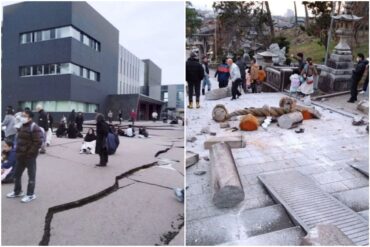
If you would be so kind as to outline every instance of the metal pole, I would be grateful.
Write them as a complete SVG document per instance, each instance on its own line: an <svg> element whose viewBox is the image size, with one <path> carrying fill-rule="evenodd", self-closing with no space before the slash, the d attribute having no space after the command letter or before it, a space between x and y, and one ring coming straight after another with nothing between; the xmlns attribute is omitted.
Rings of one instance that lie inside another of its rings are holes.
<svg viewBox="0 0 370 247"><path fill-rule="evenodd" d="M327 65L328 55L329 47L332 36L332 30L334 21L333 17L335 13L336 2L333 1L333 6L332 10L331 19L330 27L328 33L328 37L326 51L324 64Z"/></svg>

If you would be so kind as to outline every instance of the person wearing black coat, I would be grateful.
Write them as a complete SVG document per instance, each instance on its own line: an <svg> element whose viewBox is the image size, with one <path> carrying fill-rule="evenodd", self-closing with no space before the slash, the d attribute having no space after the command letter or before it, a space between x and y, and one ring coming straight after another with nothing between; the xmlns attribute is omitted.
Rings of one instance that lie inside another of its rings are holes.
<svg viewBox="0 0 370 247"><path fill-rule="evenodd" d="M76 121L77 129L80 132L84 131L83 130L83 126L84 118L82 112L79 112L75 120Z"/></svg>
<svg viewBox="0 0 370 247"><path fill-rule="evenodd" d="M76 119L75 110L73 109L69 115L68 118L68 124L73 123L77 122L76 121Z"/></svg>
<svg viewBox="0 0 370 247"><path fill-rule="evenodd" d="M68 138L72 139L76 139L78 135L78 131L74 123L70 123L68 127L68 128L67 132Z"/></svg>
<svg viewBox="0 0 370 247"><path fill-rule="evenodd" d="M351 96L349 100L346 102L351 103L355 103L353 102L357 101L358 89L358 84L362 77L365 71L368 62L369 61L365 60L364 54L360 53L358 53L356 58L358 63L352 73L351 84Z"/></svg>
<svg viewBox="0 0 370 247"><path fill-rule="evenodd" d="M199 62L197 58L197 54L193 52L192 52L189 59L187 60L186 65L186 80L188 84L189 103L188 108L191 109L193 108L193 93L195 88L196 103L196 107L199 108L200 106L200 90L201 82L204 76L204 70L202 66Z"/></svg>
<svg viewBox="0 0 370 247"><path fill-rule="evenodd" d="M45 132L45 135L48 132L49 128L48 119L47 121L47 116L41 105L38 105L36 108L39 114L38 117L38 123L37 121L38 126L43 128ZM44 154L46 152L45 147L46 141L44 138L42 145L40 149L40 153Z"/></svg>
<svg viewBox="0 0 370 247"><path fill-rule="evenodd" d="M100 162L95 166L103 167L107 165L108 161L108 156L107 143L106 139L109 131L109 126L105 121L104 117L102 114L98 114L96 120L96 130L97 134L96 147L95 153L99 154L100 158Z"/></svg>
<svg viewBox="0 0 370 247"><path fill-rule="evenodd" d="M242 81L240 86L242 86L242 88L245 94L247 92L246 81L246 75L245 71L247 66L242 57L238 57L238 59L236 63L236 64L239 68L241 76Z"/></svg>

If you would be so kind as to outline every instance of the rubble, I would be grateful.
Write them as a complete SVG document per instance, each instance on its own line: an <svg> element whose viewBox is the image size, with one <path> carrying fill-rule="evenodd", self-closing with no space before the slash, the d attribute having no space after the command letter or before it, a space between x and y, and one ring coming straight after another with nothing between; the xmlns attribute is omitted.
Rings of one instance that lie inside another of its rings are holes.
<svg viewBox="0 0 370 247"><path fill-rule="evenodd" d="M220 123L220 128L229 128L230 126L229 122L222 122L224 123Z"/></svg>
<svg viewBox="0 0 370 247"><path fill-rule="evenodd" d="M186 168L187 168L195 164L199 161L199 154L194 153L190 151L187 151L186 154Z"/></svg>
<svg viewBox="0 0 370 247"><path fill-rule="evenodd" d="M278 118L278 126L284 129L289 129L297 127L303 120L303 114L300 112L291 112L293 113L285 114L283 115Z"/></svg>
<svg viewBox="0 0 370 247"><path fill-rule="evenodd" d="M187 142L194 142L198 139L197 138L193 136L189 136L188 138L187 136Z"/></svg>
<svg viewBox="0 0 370 247"><path fill-rule="evenodd" d="M341 230L340 230L335 226L331 224L319 224L309 232L304 238L302 242L302 245L310 245L331 246L336 245L334 246L343 245L355 245L346 235L345 236Z"/></svg>
<svg viewBox="0 0 370 247"><path fill-rule="evenodd" d="M243 135L239 134L234 134L232 135L227 135L213 136L209 136L204 143L204 149L210 149L212 146L213 145L217 143L223 142L229 145L230 148L244 148L246 145Z"/></svg>

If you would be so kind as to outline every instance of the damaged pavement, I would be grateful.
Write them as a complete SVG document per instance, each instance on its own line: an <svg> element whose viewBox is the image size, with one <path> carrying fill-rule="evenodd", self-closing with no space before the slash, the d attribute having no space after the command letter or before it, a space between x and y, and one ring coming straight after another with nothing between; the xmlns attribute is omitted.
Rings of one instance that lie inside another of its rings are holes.
<svg viewBox="0 0 370 247"><path fill-rule="evenodd" d="M266 106L278 106L281 98L286 97L283 93L243 94L239 99L232 101L228 98L206 101L202 95L200 109L187 111L187 158L186 162L187 192L187 209L186 213L187 235L187 245L300 245L304 243L320 243L322 236L333 235L337 236L323 243L331 245L349 244L350 240L339 230L331 225L319 224L311 231L318 231L319 235L308 234L294 217L293 213L269 192L259 176L278 173L297 172L308 178L322 193L329 193L346 211L350 210L359 221L368 220L368 197L363 196L368 192L369 178L351 165L368 164L368 133L365 125L352 125L354 116L366 116L361 112L342 114L346 109L336 109L314 102L314 110L320 114L320 118L301 121L290 129L284 129L275 122L267 123L264 128L260 126L254 131L240 131L241 117L228 115L228 121L220 123L214 120L215 115L211 112L218 105L222 104L229 113L253 107L262 109ZM229 167L236 166L237 174L218 170L217 159L212 160L212 140L216 143L221 140L230 144L232 156L226 162ZM237 196L231 191L236 191L238 176L244 192L244 199L232 207L220 207L214 196L225 186L231 193L225 195L233 200ZM346 225L346 230L352 233L356 231L356 227ZM230 181L221 181L219 173L224 174ZM368 240L356 238L359 242ZM287 191L295 186L289 185ZM321 237L314 240L313 235ZM304 107L303 102L296 102ZM222 116L222 111L218 116Z"/></svg>
<svg viewBox="0 0 370 247"><path fill-rule="evenodd" d="M165 130L158 128L154 130L149 130L150 138L145 139L120 137L120 145L117 151L113 156L109 156L108 167L99 169L94 166L99 157L95 155L78 154L83 139L66 139L54 138L51 146L47 149L47 153L38 157L37 164L36 194L38 199L28 204L22 204L18 199L6 199L5 194L13 189L13 185L2 185L2 245L161 245L183 245L184 239L184 204L177 201L173 191L175 187L183 188L184 183L183 140L183 127L179 125L167 125ZM23 174L23 187L27 181L27 175ZM165 125L158 122L158 126Z"/></svg>

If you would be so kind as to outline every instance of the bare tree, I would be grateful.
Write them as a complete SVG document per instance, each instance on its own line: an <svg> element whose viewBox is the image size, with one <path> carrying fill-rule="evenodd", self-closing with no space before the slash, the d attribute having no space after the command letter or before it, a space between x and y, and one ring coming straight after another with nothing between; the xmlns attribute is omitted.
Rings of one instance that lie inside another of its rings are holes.
<svg viewBox="0 0 370 247"><path fill-rule="evenodd" d="M295 26L299 25L298 24L297 9L296 5L296 1L292 2L294 3L295 19Z"/></svg>
<svg viewBox="0 0 370 247"><path fill-rule="evenodd" d="M307 4L310 2L304 1L301 3L304 5L305 11L305 26L306 30L308 29L309 25L309 18Z"/></svg>
<svg viewBox="0 0 370 247"><path fill-rule="evenodd" d="M268 1L263 2L265 3L267 13L269 21L269 23L271 34L271 35L272 40L275 36L274 29L274 24L272 19L271 12L270 10Z"/></svg>

